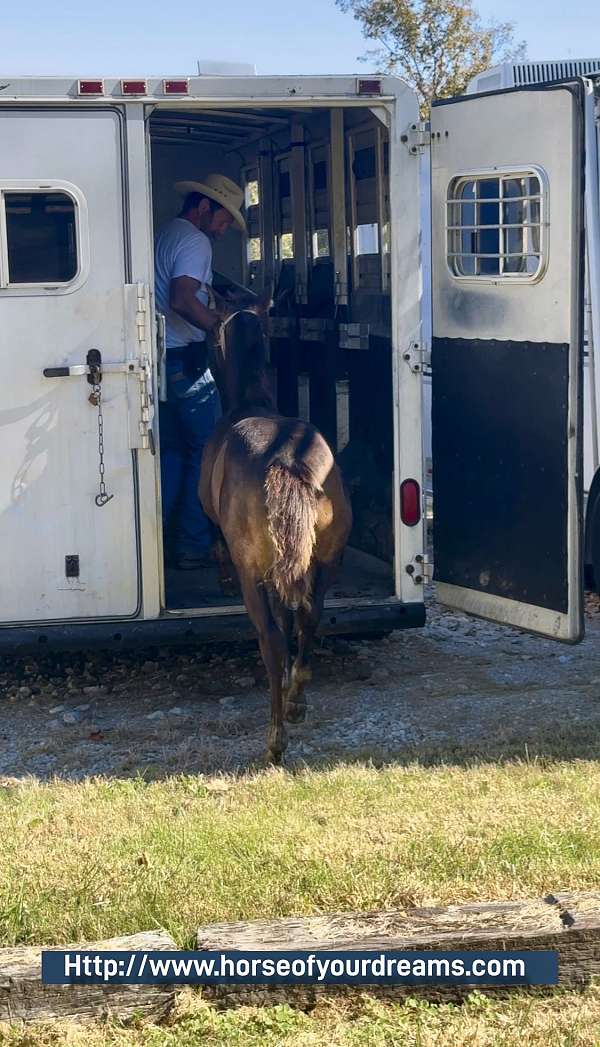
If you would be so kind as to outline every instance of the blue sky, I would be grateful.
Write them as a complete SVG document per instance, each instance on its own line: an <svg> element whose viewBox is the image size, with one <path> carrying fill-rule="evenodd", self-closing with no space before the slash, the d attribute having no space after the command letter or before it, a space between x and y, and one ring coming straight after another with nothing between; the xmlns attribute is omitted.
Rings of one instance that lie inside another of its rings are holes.
<svg viewBox="0 0 600 1047"><path fill-rule="evenodd" d="M366 47L357 25L350 16L342 14L331 0L232 0L208 4L207 0L180 0L176 3L153 0L77 0L28 0L26 8L16 4L4 4L0 34L0 74L58 74L117 75L195 73L197 58L255 62L259 73L304 73L364 71L366 67L356 60ZM483 17L515 21L518 39L526 39L530 59L600 57L600 4L595 0L529 0L528 5L518 0L479 0L478 7ZM222 24L219 20L219 11L227 12Z"/></svg>

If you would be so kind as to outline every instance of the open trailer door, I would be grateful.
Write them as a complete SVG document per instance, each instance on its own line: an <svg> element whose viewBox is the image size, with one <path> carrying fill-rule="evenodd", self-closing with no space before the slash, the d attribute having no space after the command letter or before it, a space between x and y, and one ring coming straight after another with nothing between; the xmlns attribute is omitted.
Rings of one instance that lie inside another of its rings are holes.
<svg viewBox="0 0 600 1047"><path fill-rule="evenodd" d="M455 608L574 643L583 636L581 527L582 515L582 442L583 88L582 82L464 97L435 106L432 115L432 270L433 274L432 407L434 520L434 576L439 600Z"/></svg>

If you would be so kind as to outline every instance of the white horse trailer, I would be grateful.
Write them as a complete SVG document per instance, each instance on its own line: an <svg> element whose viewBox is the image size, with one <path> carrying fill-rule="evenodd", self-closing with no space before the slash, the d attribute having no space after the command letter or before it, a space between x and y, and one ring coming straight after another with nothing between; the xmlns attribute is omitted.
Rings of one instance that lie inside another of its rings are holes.
<svg viewBox="0 0 600 1047"><path fill-rule="evenodd" d="M159 409L162 344L153 298L154 230L178 210L173 183L219 170L245 184L249 239L244 245L232 232L216 248L215 267L236 282L258 287L273 282L279 291L269 323L270 365L282 412L312 419L335 447L353 495L355 526L343 571L326 604L323 627L328 632L376 632L424 624L423 588L428 574L423 518L422 375L429 356L421 338L420 155L432 147L433 465L436 526L434 556L438 596L452 606L571 642L583 635L582 558L583 165L593 163L594 87L587 79L462 98L434 107L430 132L420 123L416 97L404 83L392 77L199 77L160 79L6 78L0 82L0 322L7 368L0 398L2 457L0 464L0 648L239 638L251 632L243 607L221 595L215 572L175 572L165 568L161 517Z"/></svg>

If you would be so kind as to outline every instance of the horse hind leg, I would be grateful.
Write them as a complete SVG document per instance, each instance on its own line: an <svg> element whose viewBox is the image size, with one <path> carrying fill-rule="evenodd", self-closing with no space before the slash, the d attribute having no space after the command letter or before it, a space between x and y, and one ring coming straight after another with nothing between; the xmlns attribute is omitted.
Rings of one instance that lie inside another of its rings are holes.
<svg viewBox="0 0 600 1047"><path fill-rule="evenodd" d="M290 684L286 692L285 719L291 723L299 723L304 721L306 716L306 702L305 687L312 677L312 671L310 667L310 656L322 614L325 595L331 583L332 575L331 569L324 565L316 565L309 605L299 607L297 612L298 634L298 652L292 666Z"/></svg>
<svg viewBox="0 0 600 1047"><path fill-rule="evenodd" d="M230 598L239 597L241 594L241 589L237 573L224 538L221 532L219 531L214 543L214 554L218 570L220 588L223 595Z"/></svg>
<svg viewBox="0 0 600 1047"><path fill-rule="evenodd" d="M286 642L286 657L283 680L284 690L284 694L290 683L292 664L291 654L293 638L294 620L294 612L290 608L286 607L277 593L274 589L268 588L268 596L271 612L274 619L285 638Z"/></svg>
<svg viewBox="0 0 600 1047"><path fill-rule="evenodd" d="M287 639L272 613L267 592L249 573L238 570L245 605L249 616L258 634L259 647L269 680L271 699L271 719L268 731L267 744L267 761L280 764L287 745L287 733L283 721L283 702L284 680L289 657Z"/></svg>

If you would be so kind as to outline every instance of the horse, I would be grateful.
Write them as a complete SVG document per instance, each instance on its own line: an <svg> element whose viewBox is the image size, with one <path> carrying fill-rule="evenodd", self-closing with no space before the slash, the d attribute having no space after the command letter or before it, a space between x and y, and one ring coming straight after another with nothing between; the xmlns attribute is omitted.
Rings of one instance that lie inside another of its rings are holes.
<svg viewBox="0 0 600 1047"><path fill-rule="evenodd" d="M340 471L327 441L310 422L279 415L268 381L261 315L269 307L260 303L229 314L208 343L210 366L221 397L223 414L202 455L199 495L204 510L216 529L215 553L223 579L228 576L227 563L233 566L249 617L255 629L270 688L271 716L267 739L267 762L280 763L288 743L284 722L301 723L306 715L305 685L311 679L310 654L322 613L325 595L333 581L352 527L352 510ZM291 646L295 625L297 630L297 654L292 661Z"/></svg>

